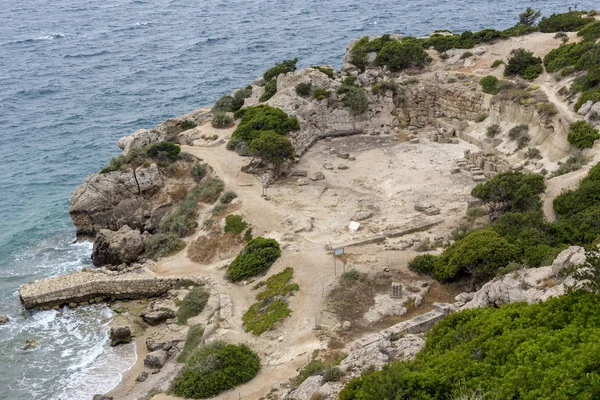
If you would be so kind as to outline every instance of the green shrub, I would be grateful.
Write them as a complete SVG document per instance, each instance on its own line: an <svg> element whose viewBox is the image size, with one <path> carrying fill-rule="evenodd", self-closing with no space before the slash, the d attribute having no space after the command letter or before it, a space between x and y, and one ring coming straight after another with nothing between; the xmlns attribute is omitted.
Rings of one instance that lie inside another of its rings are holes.
<svg viewBox="0 0 600 400"><path fill-rule="evenodd" d="M174 381L172 385L172 393L179 397L192 398L205 398L212 397L236 386L249 381L256 376L261 367L260 358L249 348L245 345L233 345L222 342L214 342L197 349L190 355L182 372Z"/></svg>
<svg viewBox="0 0 600 400"><path fill-rule="evenodd" d="M185 362L194 350L201 344L204 331L204 327L200 324L196 324L189 327L189 329L186 338L185 344L181 352L177 357L177 362L181 363Z"/></svg>
<svg viewBox="0 0 600 400"><path fill-rule="evenodd" d="M430 254L425 254L417 256L408 264L408 268L412 271L421 274L429 275L433 274L435 268L435 264L438 257Z"/></svg>
<svg viewBox="0 0 600 400"><path fill-rule="evenodd" d="M473 276L475 278L483 278L495 276L496 270L507 265L510 261L514 261L518 256L517 249L497 233L490 230L479 230L471 233L445 250L435 264L435 269L433 274L436 279L443 281L449 281L466 274Z"/></svg>
<svg viewBox="0 0 600 400"><path fill-rule="evenodd" d="M287 160L295 160L295 150L287 137L278 134L274 131L263 131L260 136L252 141L249 146L251 154L261 159L265 163L272 165L278 170Z"/></svg>
<svg viewBox="0 0 600 400"><path fill-rule="evenodd" d="M548 72L554 72L569 66L574 66L579 65L578 69L582 68L581 60L584 55L589 53L594 48L594 43L584 42L579 43L574 43L561 45L561 46L550 51L544 58L544 64Z"/></svg>
<svg viewBox="0 0 600 400"><path fill-rule="evenodd" d="M328 382L336 381L340 381L344 374L340 368L336 366L334 366L327 368L323 373L323 377L321 383L324 384Z"/></svg>
<svg viewBox="0 0 600 400"><path fill-rule="evenodd" d="M211 111L212 113L223 112L234 112L242 108L244 104L246 98L250 97L252 93L252 86L245 87L247 88L237 90L234 94L234 96L226 95L223 96L216 102Z"/></svg>
<svg viewBox="0 0 600 400"><path fill-rule="evenodd" d="M231 191L226 191L221 197L219 201L223 204L227 204L231 203L231 201L237 197L237 194L235 192Z"/></svg>
<svg viewBox="0 0 600 400"><path fill-rule="evenodd" d="M541 58L534 56L532 52L527 51L523 49L513 50L513 55L509 60L505 68L504 75L507 76L512 76L519 75L525 79L536 79L543 71L542 62Z"/></svg>
<svg viewBox="0 0 600 400"><path fill-rule="evenodd" d="M461 56L460 59L463 60L468 58L473 57L473 53L469 51L466 51L468 52L464 52Z"/></svg>
<svg viewBox="0 0 600 400"><path fill-rule="evenodd" d="M249 242L253 239L252 230L252 228L248 228L244 233L243 238L244 242L248 243Z"/></svg>
<svg viewBox="0 0 600 400"><path fill-rule="evenodd" d="M184 120L178 124L179 128L183 129L181 130L183 131L195 128L197 125L196 123L191 120Z"/></svg>
<svg viewBox="0 0 600 400"><path fill-rule="evenodd" d="M360 278L360 273L354 268L352 268L347 271L343 272L341 276L343 280L347 281L352 282L358 281Z"/></svg>
<svg viewBox="0 0 600 400"><path fill-rule="evenodd" d="M368 111L369 101L365 91L362 87L350 86L346 89L345 95L343 99L343 103L346 107L350 108L352 115L358 115Z"/></svg>
<svg viewBox="0 0 600 400"><path fill-rule="evenodd" d="M177 160L181 150L179 146L173 143L161 141L150 145L146 148L146 152L147 156L156 159L160 159L165 158L172 162Z"/></svg>
<svg viewBox="0 0 600 400"><path fill-rule="evenodd" d="M584 104L588 101L599 102L600 100L600 88L597 88L599 89L584 92L581 96L577 103L573 106L576 111L580 111L579 110L583 104Z"/></svg>
<svg viewBox="0 0 600 400"><path fill-rule="evenodd" d="M226 205L222 203L218 203L220 204L215 205L214 209L213 207L212 216L217 215L226 209Z"/></svg>
<svg viewBox="0 0 600 400"><path fill-rule="evenodd" d="M395 81L391 80L382 80L375 82L372 87L372 93L376 95L383 95L388 92L390 92L393 94L397 93L398 89L398 86Z"/></svg>
<svg viewBox="0 0 600 400"><path fill-rule="evenodd" d="M304 83L299 83L296 87L296 92L299 96L304 97L306 97L310 95L312 90L312 84L309 82L302 82Z"/></svg>
<svg viewBox="0 0 600 400"><path fill-rule="evenodd" d="M252 305L242 318L244 328L246 332L251 332L255 335L259 335L272 328L279 322L288 317L291 313L287 302L287 298L300 288L298 285L290 282L293 276L293 269L288 267L278 274L269 277L263 285L264 289L255 298L259 301Z"/></svg>
<svg viewBox="0 0 600 400"><path fill-rule="evenodd" d="M523 212L539 208L541 203L539 197L545 190L545 185L543 176L536 174L525 174L521 172L511 171L496 174L490 181L478 185L472 190L471 195L487 203L494 204L494 208L499 212Z"/></svg>
<svg viewBox="0 0 600 400"><path fill-rule="evenodd" d="M335 76L334 75L335 73L333 69L319 66L312 66L311 68L315 69L323 73L329 77L330 79L334 79Z"/></svg>
<svg viewBox="0 0 600 400"><path fill-rule="evenodd" d="M569 37L566 33L562 32L559 32L555 34L554 39L560 39L563 43L567 43L569 41Z"/></svg>
<svg viewBox="0 0 600 400"><path fill-rule="evenodd" d="M260 96L259 101L260 103L265 102L267 101L275 95L277 91L277 80L275 79L270 81L265 85L264 89L264 93Z"/></svg>
<svg viewBox="0 0 600 400"><path fill-rule="evenodd" d="M410 68L421 68L430 63L432 60L418 43L407 41L390 40L385 43L377 54L375 59L375 63L381 66L386 66L392 71L399 71Z"/></svg>
<svg viewBox="0 0 600 400"><path fill-rule="evenodd" d="M320 101L328 97L329 97L330 93L328 90L319 88L320 89L316 89L313 94L313 98Z"/></svg>
<svg viewBox="0 0 600 400"><path fill-rule="evenodd" d="M491 68L496 68L504 63L502 60L496 59L498 60L496 60L492 63Z"/></svg>
<svg viewBox="0 0 600 400"><path fill-rule="evenodd" d="M557 108L556 107L553 103L547 102L541 102L537 104L536 103L536 107L538 114L544 117L549 118L555 116L558 112Z"/></svg>
<svg viewBox="0 0 600 400"><path fill-rule="evenodd" d="M530 138L528 134L529 129L528 125L517 125L509 130L508 135L510 139L516 141L518 145L518 149L525 147L528 142L529 142Z"/></svg>
<svg viewBox="0 0 600 400"><path fill-rule="evenodd" d="M322 375L326 368L326 366L324 362L320 360L311 360L307 365L300 370L298 375L295 380L297 386L301 385L305 380L312 376L318 375Z"/></svg>
<svg viewBox="0 0 600 400"><path fill-rule="evenodd" d="M233 137L228 141L226 146L227 150L234 151L240 155L241 156L249 156L250 152L248 144L242 139L238 137Z"/></svg>
<svg viewBox="0 0 600 400"><path fill-rule="evenodd" d="M207 164L196 164L191 168L190 173L191 176L193 180L197 183L198 183L207 175L208 171L209 168Z"/></svg>
<svg viewBox="0 0 600 400"><path fill-rule="evenodd" d="M590 148L593 146L595 141L600 138L600 135L596 129L585 121L576 121L571 125L570 130L568 136L568 140L571 145L579 149Z"/></svg>
<svg viewBox="0 0 600 400"><path fill-rule="evenodd" d="M600 38L600 20L592 23L588 24L578 31L577 35L583 38L584 41L594 42Z"/></svg>
<svg viewBox="0 0 600 400"><path fill-rule="evenodd" d="M144 240L145 257L156 260L160 258L168 256L176 252L182 250L185 246L185 244L176 233L161 233L159 232Z"/></svg>
<svg viewBox="0 0 600 400"><path fill-rule="evenodd" d="M486 76L480 80L480 85L482 86L484 93L496 95L500 90L499 85L499 80L495 77L491 75L487 75L489 76Z"/></svg>
<svg viewBox="0 0 600 400"><path fill-rule="evenodd" d="M261 237L257 237L248 243L229 266L227 272L227 279L234 282L255 276L264 272L270 268L270 267L280 255L280 250L278 242L273 239L266 239Z"/></svg>
<svg viewBox="0 0 600 400"><path fill-rule="evenodd" d="M199 194L198 195L198 200L208 204L211 204L218 200L220 195L224 189L224 185L223 181L218 178L211 178L198 187Z"/></svg>
<svg viewBox="0 0 600 400"><path fill-rule="evenodd" d="M234 110L233 101L234 103L233 97L229 95L224 95L215 103L211 111L212 112L214 113L219 112L233 112Z"/></svg>
<svg viewBox="0 0 600 400"><path fill-rule="evenodd" d="M565 163L559 163L559 167L550 175L550 179L551 178L562 175L581 169L583 165L587 163L588 160L581 154L575 154L577 155L570 156Z"/></svg>
<svg viewBox="0 0 600 400"><path fill-rule="evenodd" d="M229 127L233 124L233 120L230 116L223 112L215 112L212 119L211 124L214 128L221 129Z"/></svg>
<svg viewBox="0 0 600 400"><path fill-rule="evenodd" d="M242 233L246 228L248 224L244 222L242 216L236 215L231 214L231 215L226 216L224 230L225 233L233 233L237 235Z"/></svg>
<svg viewBox="0 0 600 400"><path fill-rule="evenodd" d="M281 74L283 74L296 71L296 65L298 61L298 58L290 60L285 60L280 63L278 63L273 67L269 69L265 72L263 76L266 82L269 82L275 78L276 78Z"/></svg>
<svg viewBox="0 0 600 400"><path fill-rule="evenodd" d="M241 120L238 126L232 135L232 139L239 138L249 145L253 140L257 138L265 131L275 131L278 135L283 135L291 131L296 131L300 129L298 119L289 117L285 112L280 109L271 107L267 105L261 105L241 110L243 111Z"/></svg>
<svg viewBox="0 0 600 400"><path fill-rule="evenodd" d="M529 159L542 159L543 157L539 149L533 148L529 148L525 154L525 157Z"/></svg>
<svg viewBox="0 0 600 400"><path fill-rule="evenodd" d="M490 395L480 398L501 399L595 399L597 388L594 371L597 363L594 356L597 352L600 339L600 320L595 313L600 305L600 297L590 294L570 294L531 305L522 302L496 307L466 310L447 316L428 333L425 346L413 361L393 363L380 370L365 374L349 383L339 395L339 400L418 399L451 399L466 391L480 391Z"/></svg>
<svg viewBox="0 0 600 400"><path fill-rule="evenodd" d="M344 78L342 82L342 86L347 86L345 87L352 86L356 86L356 82L358 78L354 76L348 76Z"/></svg>
<svg viewBox="0 0 600 400"><path fill-rule="evenodd" d="M558 14L554 13L549 17L543 17L538 26L541 32L549 33L552 32L572 32L577 31L589 23L594 22L594 18L582 18L582 12L578 11L569 11L569 12Z"/></svg>
<svg viewBox="0 0 600 400"><path fill-rule="evenodd" d="M489 138L493 138L499 134L500 134L501 130L499 125L497 124L493 124L486 127L486 136Z"/></svg>
<svg viewBox="0 0 600 400"><path fill-rule="evenodd" d="M209 297L209 293L202 287L194 287L184 298L179 305L177 313L177 320L178 324L185 325L188 319L199 315L204 309Z"/></svg>
<svg viewBox="0 0 600 400"><path fill-rule="evenodd" d="M101 174L103 174L122 170L122 169L126 162L126 157L123 155L119 155L114 157L110 160L110 161L108 166L103 168L98 172Z"/></svg>

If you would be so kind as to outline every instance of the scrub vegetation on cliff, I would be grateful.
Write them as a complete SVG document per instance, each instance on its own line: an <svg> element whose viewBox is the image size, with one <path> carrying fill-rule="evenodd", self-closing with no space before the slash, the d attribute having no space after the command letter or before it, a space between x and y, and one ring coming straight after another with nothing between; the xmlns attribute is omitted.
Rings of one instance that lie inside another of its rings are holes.
<svg viewBox="0 0 600 400"><path fill-rule="evenodd" d="M227 272L227 279L234 282L239 281L258 275L267 271L280 255L280 250L279 243L274 239L269 239L258 237L251 240L228 267Z"/></svg>
<svg viewBox="0 0 600 400"><path fill-rule="evenodd" d="M490 218L493 222L489 227L462 235L457 241L438 256L426 254L418 256L409 264L409 268L416 272L430 275L441 281L451 281L468 275L475 281L492 277L502 271L511 263L523 264L533 267L548 265L559 252L570 245L591 246L600 235L600 225L595 222L600 219L599 190L600 163L592 168L577 190L568 191L558 196L554 201L554 208L557 215L557 221L553 223L544 220L540 198L545 189L544 179L542 175L517 172L506 172L497 175L489 181L475 187L472 191L472 195L484 202L491 211Z"/></svg>
<svg viewBox="0 0 600 400"><path fill-rule="evenodd" d="M566 399L595 399L600 395L598 380L598 362L595 356L600 350L600 318L596 311L600 305L600 299L597 295L576 293L533 305L517 303L501 307L467 310L452 314L436 325L428 335L425 347L413 361L394 363L385 366L382 371L368 373L350 382L340 394L340 400L368 400L400 398L424 399L473 398L508 399L539 399L543 398Z"/></svg>

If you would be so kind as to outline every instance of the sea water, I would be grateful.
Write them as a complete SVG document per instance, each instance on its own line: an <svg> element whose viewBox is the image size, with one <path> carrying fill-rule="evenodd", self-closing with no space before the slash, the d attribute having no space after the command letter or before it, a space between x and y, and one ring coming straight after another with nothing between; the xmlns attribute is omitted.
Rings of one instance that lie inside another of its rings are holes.
<svg viewBox="0 0 600 400"><path fill-rule="evenodd" d="M0 0L0 314L10 315L10 323L0 327L0 399L40 400L45 399L81 400L111 389L136 359L133 344L111 349L106 335L112 312L105 306L97 305L63 310L23 312L18 300L18 286L31 280L79 269L90 264L90 243L74 243L74 229L67 213L71 193L87 176L105 166L110 158L118 153L115 140L140 128L152 127L163 120L214 102L219 96L246 85L277 61L298 57L300 67L325 63L339 67L347 44L360 36L390 33L425 35L436 29L477 30L488 27L503 29L515 24L519 13L528 6L541 9L545 15L577 6L581 9L594 8L595 1L527 1L519 0L353 1L175 0ZM36 339L39 347L24 352L23 347L27 339Z"/></svg>

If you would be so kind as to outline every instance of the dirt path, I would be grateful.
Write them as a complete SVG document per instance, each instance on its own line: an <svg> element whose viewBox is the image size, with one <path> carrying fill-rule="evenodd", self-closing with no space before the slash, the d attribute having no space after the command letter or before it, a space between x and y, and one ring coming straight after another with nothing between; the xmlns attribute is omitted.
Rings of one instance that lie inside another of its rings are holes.
<svg viewBox="0 0 600 400"><path fill-rule="evenodd" d="M546 181L546 190L542 197L544 215L548 221L552 222L556 220L556 216L553 207L553 200L564 191L577 189L581 180L587 175L591 167L593 167L597 161L592 160L585 166L579 170L553 178Z"/></svg>
<svg viewBox="0 0 600 400"><path fill-rule="evenodd" d="M547 95L549 102L553 103L559 110L563 116L567 119L569 124L582 118L574 111L570 105L564 102L560 95L557 95L556 90L556 85L552 84L553 78L545 71L541 78L540 89ZM560 82L561 86L564 86L568 84L567 82Z"/></svg>

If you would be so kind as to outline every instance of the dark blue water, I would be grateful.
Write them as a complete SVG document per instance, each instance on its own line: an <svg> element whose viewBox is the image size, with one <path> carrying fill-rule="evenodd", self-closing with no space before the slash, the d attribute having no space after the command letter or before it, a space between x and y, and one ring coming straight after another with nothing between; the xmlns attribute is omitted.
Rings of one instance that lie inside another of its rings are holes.
<svg viewBox="0 0 600 400"><path fill-rule="evenodd" d="M0 329L0 399L87 399L95 392L108 390L118 381L120 372L131 362L132 348L115 355L104 340L109 311L100 307L59 312L22 313L16 296L18 285L34 279L80 268L89 261L90 244L71 244L75 234L67 213L71 192L90 174L101 168L117 151L115 140L141 127L151 127L163 120L213 102L221 95L247 84L276 61L299 56L301 66L323 63L339 66L347 43L359 36L389 32L423 36L436 29L475 30L487 27L504 28L513 25L519 12L529 5L545 12L564 11L570 5L560 1L484 0L454 0L390 2L370 0L357 2L308 0L304 1L224 0L207 1L157 0L30 0L26 2L0 0L0 314L10 314L12 321ZM26 338L37 337L41 347L30 354L20 350ZM112 358L121 360L101 375L94 367ZM577 1L578 8L593 8L594 1Z"/></svg>

